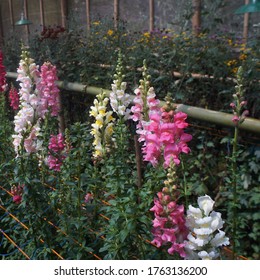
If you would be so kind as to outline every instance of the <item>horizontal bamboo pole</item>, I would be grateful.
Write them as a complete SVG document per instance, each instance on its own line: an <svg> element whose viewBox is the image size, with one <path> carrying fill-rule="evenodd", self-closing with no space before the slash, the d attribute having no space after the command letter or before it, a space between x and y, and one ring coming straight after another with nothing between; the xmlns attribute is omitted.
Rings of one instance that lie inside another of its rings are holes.
<svg viewBox="0 0 260 280"><path fill-rule="evenodd" d="M176 104L177 106L177 111L181 111L185 113L190 117L195 119L212 123L221 125L223 126L234 127L234 122L233 124L232 119L233 115L231 114L200 108L186 105L182 104ZM252 118L247 117L245 120L239 127L244 130L260 134L260 120Z"/></svg>
<svg viewBox="0 0 260 280"><path fill-rule="evenodd" d="M185 113L190 117L199 120L215 124L218 124L223 126L234 127L232 120L233 115L231 114L206 109L182 104L176 104L177 108L177 111L181 111ZM107 95L112 90L103 89L96 87L92 86L88 86L78 83L74 83L62 81L58 81L57 84L59 88L72 91L84 93L95 96L101 92L102 89ZM260 120L252 118L246 118L244 122L240 125L240 129L255 133L260 134ZM7 72L7 78L17 78L17 73L11 72ZM134 97L132 95L132 100ZM165 102L160 102L163 104Z"/></svg>

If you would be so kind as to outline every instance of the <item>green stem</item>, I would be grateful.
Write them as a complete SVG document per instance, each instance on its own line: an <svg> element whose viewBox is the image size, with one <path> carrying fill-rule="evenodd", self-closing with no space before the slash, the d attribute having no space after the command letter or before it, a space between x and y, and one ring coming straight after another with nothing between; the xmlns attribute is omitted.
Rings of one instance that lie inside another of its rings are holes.
<svg viewBox="0 0 260 280"><path fill-rule="evenodd" d="M234 138L232 156L232 178L233 176L232 185L233 199L233 203L232 216L233 214L232 223L233 246L232 251L233 251L232 256L233 259L236 259L237 250L236 246L237 240L237 153L238 133L238 128L236 125L234 133Z"/></svg>
<svg viewBox="0 0 260 280"><path fill-rule="evenodd" d="M188 209L188 197L187 192L188 194L187 185L187 181L185 171L184 161L182 159L181 161L182 170L183 176L183 188L184 192L185 204L185 208Z"/></svg>

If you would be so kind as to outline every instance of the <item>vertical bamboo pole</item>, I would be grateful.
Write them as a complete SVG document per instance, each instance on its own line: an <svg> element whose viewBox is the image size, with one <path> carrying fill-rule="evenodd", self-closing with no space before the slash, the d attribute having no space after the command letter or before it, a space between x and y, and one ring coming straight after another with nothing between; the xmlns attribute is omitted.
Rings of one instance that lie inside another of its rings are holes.
<svg viewBox="0 0 260 280"><path fill-rule="evenodd" d="M86 0L86 13L87 27L88 32L90 29L90 0Z"/></svg>
<svg viewBox="0 0 260 280"><path fill-rule="evenodd" d="M42 28L44 28L45 24L44 11L43 0L39 0L40 10L40 16Z"/></svg>
<svg viewBox="0 0 260 280"><path fill-rule="evenodd" d="M61 23L62 27L65 27L66 26L67 10L67 1L65 0L60 0L61 12Z"/></svg>
<svg viewBox="0 0 260 280"><path fill-rule="evenodd" d="M245 13L244 16L243 34L243 43L246 44L247 42L248 34L249 18L249 13ZM249 4L249 0L245 0L245 5Z"/></svg>
<svg viewBox="0 0 260 280"><path fill-rule="evenodd" d="M1 47L4 43L3 36L4 38L3 31L3 27L2 29L3 25L2 22L2 18L1 7L0 9L0 49L1 51Z"/></svg>
<svg viewBox="0 0 260 280"><path fill-rule="evenodd" d="M9 10L10 18L12 29L13 31L14 29L14 24L13 9L13 5L12 0L9 0Z"/></svg>
<svg viewBox="0 0 260 280"><path fill-rule="evenodd" d="M118 27L119 13L119 0L114 0L114 27L116 31Z"/></svg>
<svg viewBox="0 0 260 280"><path fill-rule="evenodd" d="M199 34L201 27L201 0L192 0L193 12L192 22L192 26L193 34L197 36Z"/></svg>
<svg viewBox="0 0 260 280"><path fill-rule="evenodd" d="M27 20L28 18L28 5L27 0L24 0L24 10L23 8L24 12L24 15ZM29 36L30 32L29 25L25 25L26 34L27 46L29 41Z"/></svg>
<svg viewBox="0 0 260 280"><path fill-rule="evenodd" d="M142 155L138 139L138 135L134 135L134 141L135 149L136 161L137 177L137 184L138 188L141 188L142 186Z"/></svg>
<svg viewBox="0 0 260 280"><path fill-rule="evenodd" d="M149 0L149 30L150 32L154 30L154 0Z"/></svg>
<svg viewBox="0 0 260 280"><path fill-rule="evenodd" d="M58 118L59 124L59 129L60 133L64 134L65 130L65 124L64 113L64 109L62 104L61 93L60 93L58 97L58 99L60 110ZM62 27L66 27L67 9L67 1L65 0L60 0L61 12L61 23Z"/></svg>

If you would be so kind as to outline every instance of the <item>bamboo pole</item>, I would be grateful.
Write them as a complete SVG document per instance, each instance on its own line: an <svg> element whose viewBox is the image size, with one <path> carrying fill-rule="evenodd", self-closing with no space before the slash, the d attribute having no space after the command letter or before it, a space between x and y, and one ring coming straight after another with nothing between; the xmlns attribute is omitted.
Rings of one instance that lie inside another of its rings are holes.
<svg viewBox="0 0 260 280"><path fill-rule="evenodd" d="M154 0L149 0L149 30L150 32L154 30Z"/></svg>
<svg viewBox="0 0 260 280"><path fill-rule="evenodd" d="M193 9L192 26L193 34L197 36L199 34L201 27L201 0L193 0L192 3Z"/></svg>
<svg viewBox="0 0 260 280"><path fill-rule="evenodd" d="M114 0L114 27L116 31L118 27L119 13L119 0Z"/></svg>
<svg viewBox="0 0 260 280"><path fill-rule="evenodd" d="M192 106L187 105L183 104L175 104L177 108L177 111L181 111L185 113L190 117L199 120L211 123L229 127L234 127L232 120L233 115L228 113L220 112ZM104 93L109 94L112 90L106 90L96 87L92 86L88 86L78 83L73 83L61 81L56 81L59 88L72 91L84 93L95 96L103 90ZM244 122L239 126L240 129L255 133L260 134L260 120L252 118L246 118ZM17 78L17 73L7 72L7 78ZM161 101L161 104L164 105L164 101ZM135 96L131 96L132 101Z"/></svg>
<svg viewBox="0 0 260 280"><path fill-rule="evenodd" d="M10 236L5 233L5 231L3 231L0 227L0 231L12 245L13 245L24 255L26 259L30 260L30 257L20 248Z"/></svg>
<svg viewBox="0 0 260 280"><path fill-rule="evenodd" d="M1 8L0 11L0 49L1 47L4 43L4 41L3 28L2 29L3 26L2 21Z"/></svg>
<svg viewBox="0 0 260 280"><path fill-rule="evenodd" d="M40 10L40 16L42 28L45 26L44 10L43 1L44 0L39 0Z"/></svg>
<svg viewBox="0 0 260 280"><path fill-rule="evenodd" d="M9 5L9 9L10 19L13 32L14 30L14 22L13 9L13 5L12 0L10 0L8 1Z"/></svg>
<svg viewBox="0 0 260 280"><path fill-rule="evenodd" d="M137 178L137 186L140 190L142 186L142 158L141 149L139 144L138 137L137 135L134 135L135 154L136 158L136 162Z"/></svg>
<svg viewBox="0 0 260 280"><path fill-rule="evenodd" d="M66 0L60 0L61 12L61 23L62 27L66 27L67 10Z"/></svg>
<svg viewBox="0 0 260 280"><path fill-rule="evenodd" d="M89 31L91 26L90 19L90 0L86 0L86 13L87 27L88 32Z"/></svg>
<svg viewBox="0 0 260 280"><path fill-rule="evenodd" d="M24 10L23 8L25 17L26 18L28 19L28 5L27 0L24 0ZM28 44L29 39L30 29L29 30L29 25L27 25L29 24L25 25L26 35L27 38L26 39Z"/></svg>
<svg viewBox="0 0 260 280"><path fill-rule="evenodd" d="M249 19L249 13L245 13L244 16L243 31L243 43L246 44L247 42L248 35ZM249 4L249 0L245 0L245 5Z"/></svg>

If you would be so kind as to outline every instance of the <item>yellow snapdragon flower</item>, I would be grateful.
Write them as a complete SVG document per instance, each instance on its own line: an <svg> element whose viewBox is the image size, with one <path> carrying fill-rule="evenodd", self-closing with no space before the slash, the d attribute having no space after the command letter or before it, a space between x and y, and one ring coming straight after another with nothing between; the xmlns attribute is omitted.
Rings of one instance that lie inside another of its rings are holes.
<svg viewBox="0 0 260 280"><path fill-rule="evenodd" d="M111 136L113 132L113 125L114 119L112 115L112 111L107 111L107 105L109 100L103 92L101 92L94 101L94 105L91 108L89 115L95 118L95 122L91 124L92 128L90 133L94 136L93 147L94 145L93 157L96 158L100 158L105 155L107 145L108 145L111 139Z"/></svg>

